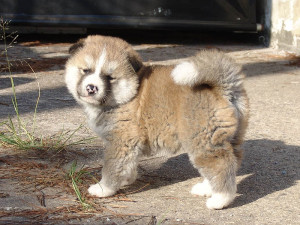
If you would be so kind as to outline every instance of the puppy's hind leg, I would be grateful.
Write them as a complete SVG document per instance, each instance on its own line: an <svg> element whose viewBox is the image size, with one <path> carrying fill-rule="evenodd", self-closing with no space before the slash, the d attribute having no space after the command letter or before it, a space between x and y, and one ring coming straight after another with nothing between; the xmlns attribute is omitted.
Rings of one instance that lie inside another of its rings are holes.
<svg viewBox="0 0 300 225"><path fill-rule="evenodd" d="M212 189L208 179L206 178L204 178L204 181L196 184L197 185L194 185L191 191L191 194L202 196L210 197L212 194Z"/></svg>
<svg viewBox="0 0 300 225"><path fill-rule="evenodd" d="M135 152L129 152L126 154L122 154L122 152L113 152L108 150L105 156L104 163L102 171L102 178L100 182L89 187L88 192L92 195L99 197L106 197L114 195L122 186L131 184L136 180L137 174L137 158Z"/></svg>
<svg viewBox="0 0 300 225"><path fill-rule="evenodd" d="M233 152L232 146L228 143L227 145L219 146L212 150L209 150L204 153L196 154L192 156L192 160L195 166L199 171L204 178L204 181L195 185L192 189L191 193L203 196L211 197L207 200L206 204L209 209L221 209L227 206L232 202L235 197L236 193L236 179L237 161L236 157Z"/></svg>

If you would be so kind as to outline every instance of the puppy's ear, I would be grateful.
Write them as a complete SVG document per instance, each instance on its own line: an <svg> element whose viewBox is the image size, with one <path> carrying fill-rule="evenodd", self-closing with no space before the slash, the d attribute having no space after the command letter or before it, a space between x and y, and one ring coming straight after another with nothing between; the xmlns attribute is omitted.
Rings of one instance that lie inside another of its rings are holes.
<svg viewBox="0 0 300 225"><path fill-rule="evenodd" d="M84 46L85 39L80 39L77 43L73 44L69 49L69 54L73 55Z"/></svg>
<svg viewBox="0 0 300 225"><path fill-rule="evenodd" d="M135 72L138 72L141 68L143 65L142 60L138 53L130 47L130 48L127 49L128 57L128 59L133 68Z"/></svg>

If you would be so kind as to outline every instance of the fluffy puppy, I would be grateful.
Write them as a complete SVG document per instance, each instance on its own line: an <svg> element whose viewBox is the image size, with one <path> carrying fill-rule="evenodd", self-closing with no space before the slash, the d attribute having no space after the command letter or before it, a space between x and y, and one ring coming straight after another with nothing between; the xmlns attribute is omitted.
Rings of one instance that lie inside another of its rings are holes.
<svg viewBox="0 0 300 225"><path fill-rule="evenodd" d="M102 139L106 146L101 182L90 186L88 190L91 195L102 197L114 195L122 186L132 184L137 176L137 167L139 155L152 155L163 151L171 154L188 153L191 161L204 178L203 182L195 185L191 190L192 194L209 197L206 204L209 209L220 209L229 205L234 199L236 192L236 171L241 161L242 153L240 148L247 125L248 113L248 100L242 84L244 78L240 67L236 65L232 59L223 53L214 50L208 51L202 51L176 65L168 66L144 66L140 57L128 43L118 38L101 36L90 36L74 44L70 49L71 56L66 65L66 72L65 81L70 92L83 107L87 115L89 125Z"/></svg>

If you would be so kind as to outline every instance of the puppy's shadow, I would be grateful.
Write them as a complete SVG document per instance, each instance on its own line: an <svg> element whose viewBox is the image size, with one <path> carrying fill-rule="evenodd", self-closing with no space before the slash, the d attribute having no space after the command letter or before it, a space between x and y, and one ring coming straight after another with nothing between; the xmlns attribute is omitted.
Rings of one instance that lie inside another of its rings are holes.
<svg viewBox="0 0 300 225"><path fill-rule="evenodd" d="M245 154L243 164L237 175L246 177L238 183L238 192L240 195L236 198L231 207L236 207L253 202L265 196L275 192L284 190L295 185L300 176L300 168L299 164L300 160L300 146L287 145L283 142L279 140L278 141L274 140L261 139L259 140L250 140L245 142L244 147ZM286 193L282 192L283 196Z"/></svg>
<svg viewBox="0 0 300 225"><path fill-rule="evenodd" d="M141 179L145 181L150 183L152 188L157 188L168 185L184 181L193 178L201 176L199 173L192 165L187 154L182 154L168 159L160 166L156 165L157 169L151 169L152 164L150 161L150 170L147 165L143 165L139 167L139 174L141 174ZM158 164L160 163L155 163Z"/></svg>
<svg viewBox="0 0 300 225"><path fill-rule="evenodd" d="M245 142L243 146L244 150L244 158L243 163L237 175L238 179L238 193L239 195L229 207L232 208L244 205L255 201L265 196L277 191L284 190L296 184L296 181L299 180L300 169L299 165L300 157L300 147L298 146L287 145L280 141L263 139L259 140L250 140ZM158 188L187 180L192 178L199 177L199 173L191 164L186 153L169 159L159 168L152 170L142 167L139 172L141 174L141 178L134 184L130 187L126 188L125 192L136 189L142 185L138 181L148 182L150 185L140 190L141 191Z"/></svg>

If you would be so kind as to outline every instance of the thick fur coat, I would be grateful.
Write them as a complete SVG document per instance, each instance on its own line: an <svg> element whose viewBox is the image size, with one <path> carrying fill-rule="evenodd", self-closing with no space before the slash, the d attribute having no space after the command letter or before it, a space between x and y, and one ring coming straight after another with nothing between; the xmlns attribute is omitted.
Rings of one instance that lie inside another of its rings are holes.
<svg viewBox="0 0 300 225"><path fill-rule="evenodd" d="M101 182L90 186L89 193L99 197L113 196L122 186L132 184L137 176L137 167L139 155L152 155L163 151L171 154L188 153L190 160L204 178L203 182L196 184L192 189L190 193L209 197L206 204L209 209L220 209L229 205L234 199L236 192L236 172L242 158L241 146L247 125L248 115L248 100L243 85L244 75L232 59L225 54L215 50L202 51L176 65L166 66L147 66L143 64L140 57L128 43L118 38L99 36L90 36L74 44L70 49L71 56L66 65L66 83L69 90L77 101L82 105L87 115L90 127L102 138L106 147Z"/></svg>

